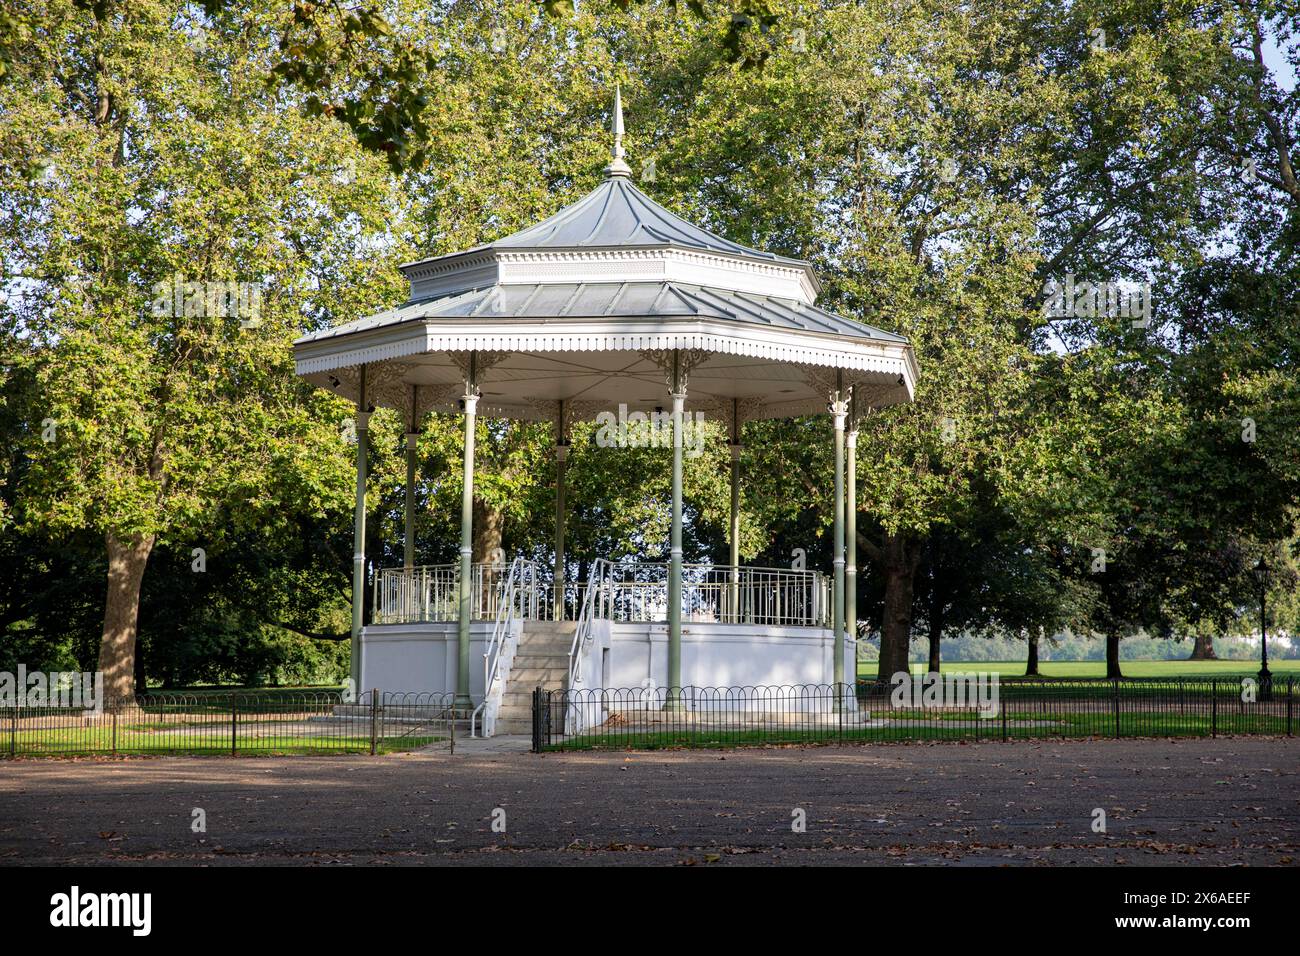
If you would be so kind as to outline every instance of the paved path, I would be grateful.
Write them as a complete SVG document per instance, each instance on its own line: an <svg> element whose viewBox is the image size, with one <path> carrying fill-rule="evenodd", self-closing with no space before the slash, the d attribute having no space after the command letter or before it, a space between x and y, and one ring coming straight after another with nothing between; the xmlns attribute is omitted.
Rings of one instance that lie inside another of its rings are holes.
<svg viewBox="0 0 1300 956"><path fill-rule="evenodd" d="M1293 864L1300 859L1300 739L1237 738L1213 740L1025 742L644 753L533 754L458 743L455 756L442 751L378 757L198 758L0 762L0 863L407 864L646 863L661 864L892 863L951 864ZM191 832L194 807L206 811L207 834ZM1094 809L1106 813L1107 833L1093 833ZM504 810L506 833L492 831L495 809ZM806 816L806 833L791 831L798 809Z"/></svg>

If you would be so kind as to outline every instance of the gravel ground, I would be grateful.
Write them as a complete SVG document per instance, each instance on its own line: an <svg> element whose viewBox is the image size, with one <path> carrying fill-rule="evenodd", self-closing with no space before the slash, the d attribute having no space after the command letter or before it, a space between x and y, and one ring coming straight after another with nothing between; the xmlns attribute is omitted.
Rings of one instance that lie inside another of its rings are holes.
<svg viewBox="0 0 1300 956"><path fill-rule="evenodd" d="M485 750L360 757L82 759L0 761L0 864L575 864L598 863L666 864L1215 865L1288 865L1300 860L1300 739L1254 737L1216 740L1069 741L543 755ZM206 813L206 834L191 831L196 807ZM1106 833L1093 832L1096 808L1105 811ZM796 810L804 811L806 832L793 832ZM493 814L504 819L505 833L493 830Z"/></svg>

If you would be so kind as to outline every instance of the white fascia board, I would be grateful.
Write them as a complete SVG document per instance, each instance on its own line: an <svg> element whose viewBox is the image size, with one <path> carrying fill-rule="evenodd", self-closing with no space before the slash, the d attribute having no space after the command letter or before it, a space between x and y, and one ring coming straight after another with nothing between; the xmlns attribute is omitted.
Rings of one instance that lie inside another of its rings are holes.
<svg viewBox="0 0 1300 956"><path fill-rule="evenodd" d="M672 281L814 303L822 288L811 266L789 261L772 261L666 244L661 246L531 250L482 247L470 251L403 264L400 268L410 283L409 301L417 301L499 284Z"/></svg>
<svg viewBox="0 0 1300 956"><path fill-rule="evenodd" d="M586 352L634 352L664 349L697 349L722 354L734 354L794 364L869 371L901 376L911 397L916 379L916 363L910 345L904 343L864 341L825 334L761 328L718 320L644 318L629 320L516 320L476 321L471 328L463 321L413 321L397 327L354 333L336 338L306 342L295 347L297 374L303 375L418 354L467 351Z"/></svg>
<svg viewBox="0 0 1300 956"><path fill-rule="evenodd" d="M488 249L480 249L455 255L440 257L402 265L401 270L410 283L409 301L413 301L448 295L495 284L499 278L500 268L496 256Z"/></svg>
<svg viewBox="0 0 1300 956"><path fill-rule="evenodd" d="M590 249L557 251L501 250L496 253L499 263L500 284L591 283L669 281L787 299L813 304L820 289L811 268L669 246L637 249Z"/></svg>

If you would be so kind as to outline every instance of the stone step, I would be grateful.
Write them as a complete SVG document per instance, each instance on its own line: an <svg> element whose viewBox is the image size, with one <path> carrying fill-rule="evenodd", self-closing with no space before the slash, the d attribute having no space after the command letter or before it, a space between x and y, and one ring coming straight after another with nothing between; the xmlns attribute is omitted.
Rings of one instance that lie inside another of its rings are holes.
<svg viewBox="0 0 1300 956"><path fill-rule="evenodd" d="M524 720L514 718L504 719L498 717L495 729L496 735L517 734L531 734L532 730L532 725L531 718Z"/></svg>
<svg viewBox="0 0 1300 956"><path fill-rule="evenodd" d="M563 673L556 673L540 674L538 673L521 675L519 679L509 681L504 692L510 694L531 695L534 689L540 686L546 691L553 691L562 689L566 683L567 675Z"/></svg>
<svg viewBox="0 0 1300 956"><path fill-rule="evenodd" d="M567 658L549 657L521 657L517 656L511 666L512 677L522 674L526 671L556 672L567 673L569 668Z"/></svg>
<svg viewBox="0 0 1300 956"><path fill-rule="evenodd" d="M562 654L567 656L572 646L572 641L568 638L557 639L548 637L544 638L535 636L530 638L521 636L517 646L521 650L525 650L551 654Z"/></svg>
<svg viewBox="0 0 1300 956"><path fill-rule="evenodd" d="M524 620L523 625L524 631L540 632L563 633L573 634L576 629L576 622L569 621Z"/></svg>
<svg viewBox="0 0 1300 956"><path fill-rule="evenodd" d="M508 686L502 695L502 700L523 704L526 703L531 704L533 692L537 684L529 684L527 685L516 685L512 687ZM549 688L542 684L543 690L557 690L561 688L555 687Z"/></svg>
<svg viewBox="0 0 1300 956"><path fill-rule="evenodd" d="M574 628L546 622L537 623L533 622L525 622L520 638L520 644L548 644L563 645L566 649L572 644L574 633Z"/></svg>
<svg viewBox="0 0 1300 956"><path fill-rule="evenodd" d="M526 648L522 646L514 652L516 661L536 661L539 666L548 667L553 666L568 667L568 648L564 648L564 653L557 653L552 650L539 650L535 648Z"/></svg>

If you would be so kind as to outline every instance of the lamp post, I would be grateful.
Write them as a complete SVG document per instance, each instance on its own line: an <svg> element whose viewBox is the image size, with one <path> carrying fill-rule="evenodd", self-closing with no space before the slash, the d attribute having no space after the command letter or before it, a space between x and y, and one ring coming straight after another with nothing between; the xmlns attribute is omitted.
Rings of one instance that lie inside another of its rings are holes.
<svg viewBox="0 0 1300 956"><path fill-rule="evenodd" d="M1271 674L1268 667L1267 634L1266 601L1266 594L1271 575L1271 571L1265 559L1261 558L1254 567L1252 571L1259 588L1260 623L1261 627L1261 668L1258 674L1260 686L1259 700L1269 700L1271 696Z"/></svg>

